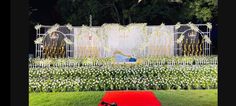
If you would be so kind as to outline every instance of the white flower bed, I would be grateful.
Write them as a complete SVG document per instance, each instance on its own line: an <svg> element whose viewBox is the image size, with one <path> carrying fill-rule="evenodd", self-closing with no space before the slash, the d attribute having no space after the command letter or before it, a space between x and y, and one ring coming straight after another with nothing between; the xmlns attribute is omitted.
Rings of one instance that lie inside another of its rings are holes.
<svg viewBox="0 0 236 106"><path fill-rule="evenodd" d="M29 88L30 92L57 92L76 91L80 91L111 90L125 90L130 89L134 90L139 89L139 90L146 89L200 89L217 88L217 65L186 65L188 66L178 65L173 66L163 65L159 66L155 65L148 66L148 65L108 65L104 66L92 66L70 67L61 67L39 68L29 68Z"/></svg>

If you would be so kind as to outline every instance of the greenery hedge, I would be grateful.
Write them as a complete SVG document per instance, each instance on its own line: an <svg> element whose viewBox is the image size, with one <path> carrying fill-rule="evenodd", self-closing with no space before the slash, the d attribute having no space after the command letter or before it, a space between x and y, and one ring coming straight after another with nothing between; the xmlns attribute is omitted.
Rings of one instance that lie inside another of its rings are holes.
<svg viewBox="0 0 236 106"><path fill-rule="evenodd" d="M160 89L213 89L217 88L217 65L176 65L172 66L164 65L154 65L150 66L146 65L121 65L115 64L117 65L92 66L70 67L31 68L29 68L29 92L58 92L81 91L90 91L113 90L127 90Z"/></svg>

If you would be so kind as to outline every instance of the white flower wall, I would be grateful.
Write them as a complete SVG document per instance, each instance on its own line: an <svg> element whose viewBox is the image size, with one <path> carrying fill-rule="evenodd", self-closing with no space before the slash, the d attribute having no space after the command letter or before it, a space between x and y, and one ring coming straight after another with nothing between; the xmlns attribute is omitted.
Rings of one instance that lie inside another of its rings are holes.
<svg viewBox="0 0 236 106"><path fill-rule="evenodd" d="M77 27L74 28L75 40L75 57L87 57L93 55L99 56L102 57L111 57L115 51L120 51L125 54L135 56L133 57L155 56L173 56L174 54L174 26L167 26L163 25L159 26L148 26L145 24L139 23L141 24L130 24L126 26L122 26L118 24L105 24L100 27L91 27L84 26L76 28Z"/></svg>

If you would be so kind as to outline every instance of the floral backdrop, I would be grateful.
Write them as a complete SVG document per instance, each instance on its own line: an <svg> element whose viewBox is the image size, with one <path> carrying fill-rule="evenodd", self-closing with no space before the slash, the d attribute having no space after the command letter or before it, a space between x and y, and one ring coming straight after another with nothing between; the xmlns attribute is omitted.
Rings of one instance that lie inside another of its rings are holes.
<svg viewBox="0 0 236 106"><path fill-rule="evenodd" d="M113 56L114 51L120 51L125 54L130 55L137 57L150 56L173 56L174 54L174 26L167 26L163 24L159 26L148 26L144 23L140 23L138 24L130 24L126 26L122 26L118 24L104 24L100 27L87 27L89 26L76 27L74 28L75 40L75 57L92 56L103 57L108 57Z"/></svg>

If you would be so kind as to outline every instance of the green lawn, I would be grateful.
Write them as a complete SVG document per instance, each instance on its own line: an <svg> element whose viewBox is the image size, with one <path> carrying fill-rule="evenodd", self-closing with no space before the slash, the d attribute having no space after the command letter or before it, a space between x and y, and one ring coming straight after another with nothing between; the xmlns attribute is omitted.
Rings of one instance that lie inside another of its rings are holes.
<svg viewBox="0 0 236 106"><path fill-rule="evenodd" d="M47 93L30 93L29 96L29 106L97 106L99 102L103 96L105 92L99 91L90 91L88 92L67 92ZM161 90L157 91L153 91L158 99L162 102L162 106L217 106L217 90Z"/></svg>

